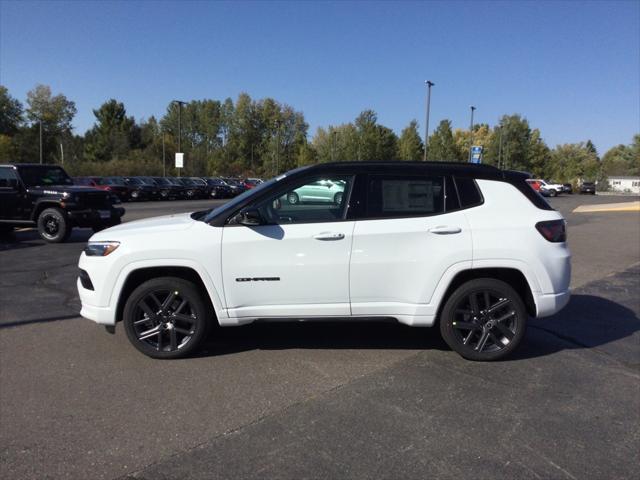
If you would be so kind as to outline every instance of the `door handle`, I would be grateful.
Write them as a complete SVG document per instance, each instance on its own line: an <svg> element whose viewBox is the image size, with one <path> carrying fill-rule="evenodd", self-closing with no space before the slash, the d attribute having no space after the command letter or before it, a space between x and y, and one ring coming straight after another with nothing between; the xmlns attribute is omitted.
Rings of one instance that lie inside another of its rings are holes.
<svg viewBox="0 0 640 480"><path fill-rule="evenodd" d="M312 238L319 240L326 241L330 241L341 240L345 238L345 235L342 233L327 232L323 232L318 234L317 234Z"/></svg>
<svg viewBox="0 0 640 480"><path fill-rule="evenodd" d="M456 234L461 232L463 230L459 227L453 226L437 226L427 230L431 233L442 235L452 234Z"/></svg>

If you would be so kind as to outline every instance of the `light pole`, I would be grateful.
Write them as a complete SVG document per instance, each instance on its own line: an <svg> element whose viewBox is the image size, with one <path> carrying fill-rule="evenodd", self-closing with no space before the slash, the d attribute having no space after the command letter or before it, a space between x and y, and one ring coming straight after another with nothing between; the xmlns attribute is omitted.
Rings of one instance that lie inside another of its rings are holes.
<svg viewBox="0 0 640 480"><path fill-rule="evenodd" d="M43 151L42 132L42 121L43 120L39 119L39 158L40 164L43 164Z"/></svg>
<svg viewBox="0 0 640 480"><path fill-rule="evenodd" d="M181 115L182 105L186 104L187 102L182 101L178 100L173 100L173 103L177 103L179 107L178 128L178 153L182 153L181 144ZM178 169L178 176L180 176L180 169Z"/></svg>
<svg viewBox="0 0 640 480"><path fill-rule="evenodd" d="M498 168L503 168L501 167L502 163L502 155L503 135L503 130L502 126L498 126L500 132L499 135L499 147L498 164Z"/></svg>
<svg viewBox="0 0 640 480"><path fill-rule="evenodd" d="M470 107L471 112L470 129L470 139L469 156L469 160L470 162L472 157L473 137L473 122L474 112L476 109L476 107L472 105Z"/></svg>
<svg viewBox="0 0 640 480"><path fill-rule="evenodd" d="M425 134L425 144L423 160L426 161L427 159L427 154L429 137L428 135L429 127L430 105L431 87L436 84L428 80L424 82L427 86L426 110Z"/></svg>
<svg viewBox="0 0 640 480"><path fill-rule="evenodd" d="M332 157L332 161L335 162L336 146L337 131L334 130L333 133Z"/></svg>
<svg viewBox="0 0 640 480"><path fill-rule="evenodd" d="M163 177L166 177L166 165L165 146L165 133L163 130L162 135L162 148L163 168Z"/></svg>

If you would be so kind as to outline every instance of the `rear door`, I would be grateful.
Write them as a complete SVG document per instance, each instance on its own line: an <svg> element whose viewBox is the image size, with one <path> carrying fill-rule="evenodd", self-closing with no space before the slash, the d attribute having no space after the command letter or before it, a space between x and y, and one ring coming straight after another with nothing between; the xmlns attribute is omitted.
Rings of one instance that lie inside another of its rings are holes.
<svg viewBox="0 0 640 480"><path fill-rule="evenodd" d="M433 308L430 304L435 289L447 269L455 264L472 261L472 244L471 233L464 213L458 210L457 193L451 179L442 175L395 175L382 174L366 176L366 211L356 223L354 231L350 275L351 308L354 315L433 315Z"/></svg>

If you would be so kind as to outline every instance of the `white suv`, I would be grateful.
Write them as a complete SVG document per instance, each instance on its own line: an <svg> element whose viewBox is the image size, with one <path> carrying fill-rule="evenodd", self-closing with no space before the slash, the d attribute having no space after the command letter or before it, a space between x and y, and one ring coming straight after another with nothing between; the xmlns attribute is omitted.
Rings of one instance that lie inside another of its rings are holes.
<svg viewBox="0 0 640 480"><path fill-rule="evenodd" d="M495 360L513 351L524 335L527 317L544 317L559 311L569 301L570 259L563 217L526 184L526 174L498 170L488 166L444 163L352 162L314 165L297 169L270 180L214 210L130 222L95 234L80 257L78 287L82 305L81 315L113 330L120 320L135 348L154 358L177 358L197 350L211 325L236 326L259 320L308 319L392 318L411 326L426 327L438 324L446 343L463 357L475 360ZM290 200L291 193L322 182L343 188L338 202Z"/></svg>

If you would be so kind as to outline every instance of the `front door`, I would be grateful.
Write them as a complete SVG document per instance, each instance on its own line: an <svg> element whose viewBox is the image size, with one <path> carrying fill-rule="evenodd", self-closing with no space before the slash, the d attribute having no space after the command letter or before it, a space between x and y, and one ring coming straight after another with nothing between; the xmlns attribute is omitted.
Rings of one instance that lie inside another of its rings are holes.
<svg viewBox="0 0 640 480"><path fill-rule="evenodd" d="M351 188L352 178L338 175L325 175L320 178L316 176L301 180L284 191L280 191L245 208L257 212L262 220L260 225L248 226L232 222L224 227L222 242L222 267L225 301L230 317L321 317L350 315L349 294L349 264L354 221L346 221L347 195ZM319 180L342 186L342 195L337 195L338 202L330 202L325 199L310 200L301 195L297 197L290 194L295 191L303 192Z"/></svg>

